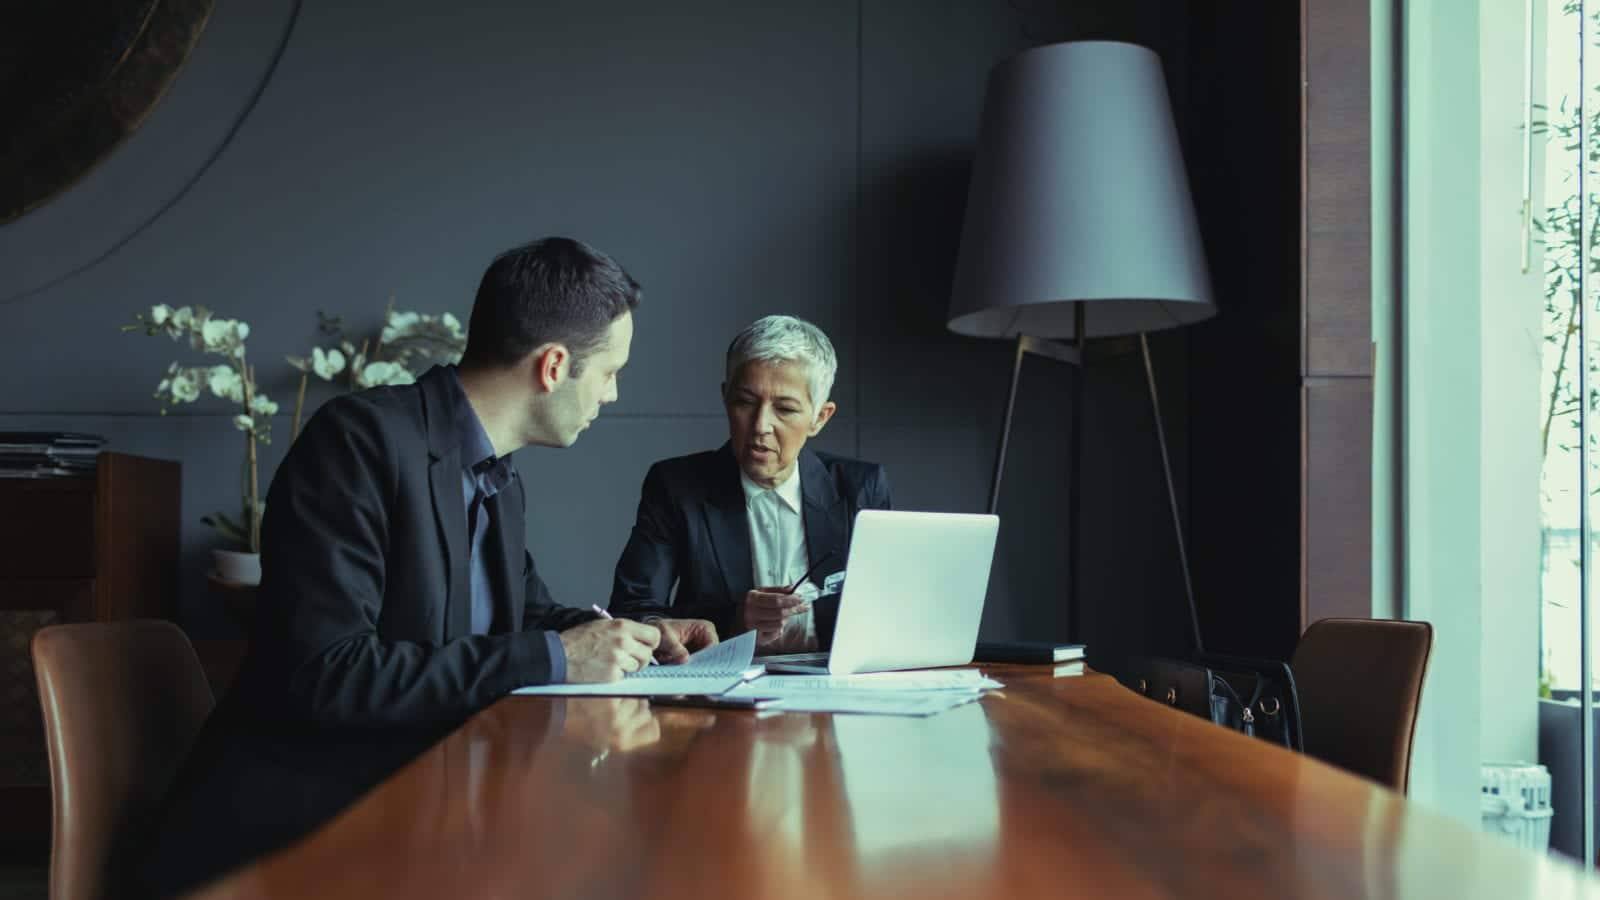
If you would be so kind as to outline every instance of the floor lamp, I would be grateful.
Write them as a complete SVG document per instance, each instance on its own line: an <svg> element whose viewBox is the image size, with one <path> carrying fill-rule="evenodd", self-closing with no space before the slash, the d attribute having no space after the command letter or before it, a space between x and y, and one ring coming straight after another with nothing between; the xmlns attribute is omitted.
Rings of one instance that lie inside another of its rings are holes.
<svg viewBox="0 0 1600 900"><path fill-rule="evenodd" d="M1014 339L1016 348L989 500L989 512L996 512L1022 362L1029 354L1076 366L1070 408L1068 623L1072 639L1078 639L1078 563L1083 389L1086 340L1095 337L1138 334L1197 650L1200 646L1195 602L1146 333L1207 319L1216 311L1159 57L1149 49L1125 43L1096 41L1053 44L1025 51L996 66L989 77L947 324L960 335Z"/></svg>

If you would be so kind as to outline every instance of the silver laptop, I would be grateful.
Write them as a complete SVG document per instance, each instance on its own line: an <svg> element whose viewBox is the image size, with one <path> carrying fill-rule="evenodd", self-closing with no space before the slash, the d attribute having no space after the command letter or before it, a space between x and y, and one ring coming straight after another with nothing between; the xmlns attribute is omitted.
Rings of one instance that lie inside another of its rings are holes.
<svg viewBox="0 0 1600 900"><path fill-rule="evenodd" d="M831 652L824 654L790 654L757 658L773 673L847 674L960 665L972 662L1000 520L993 515L863 510L856 516Z"/></svg>

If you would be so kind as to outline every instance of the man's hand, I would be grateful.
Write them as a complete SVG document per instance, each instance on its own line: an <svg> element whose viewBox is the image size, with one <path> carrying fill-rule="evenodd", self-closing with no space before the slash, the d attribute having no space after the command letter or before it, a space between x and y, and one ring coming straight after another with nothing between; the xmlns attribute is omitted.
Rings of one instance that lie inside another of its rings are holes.
<svg viewBox="0 0 1600 900"><path fill-rule="evenodd" d="M718 643L719 639L715 627L711 622L701 619L664 619L652 619L650 623L660 628L661 638L655 652L656 661L667 664L677 664L685 662L690 654Z"/></svg>
<svg viewBox="0 0 1600 900"><path fill-rule="evenodd" d="M786 593L785 587L764 587L748 591L740 608L740 619L745 628L757 630L757 643L766 643L776 639L782 633L785 623L789 618L807 612L811 604L804 598L794 594Z"/></svg>
<svg viewBox="0 0 1600 900"><path fill-rule="evenodd" d="M567 658L567 682L572 683L594 683L615 681L647 664L660 639L660 631L654 626L623 619L600 619L570 628L558 634Z"/></svg>
<svg viewBox="0 0 1600 900"><path fill-rule="evenodd" d="M597 750L607 751L612 750L625 751L653 743L660 739L661 731L648 702L642 698L586 698L569 698L566 705L563 727L563 735L577 740Z"/></svg>

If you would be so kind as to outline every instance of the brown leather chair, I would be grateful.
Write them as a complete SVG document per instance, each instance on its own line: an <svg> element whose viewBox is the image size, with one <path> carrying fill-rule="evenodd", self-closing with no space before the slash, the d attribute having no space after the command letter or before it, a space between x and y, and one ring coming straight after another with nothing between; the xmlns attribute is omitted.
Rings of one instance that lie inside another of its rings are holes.
<svg viewBox="0 0 1600 900"><path fill-rule="evenodd" d="M1291 663L1300 702L1305 751L1311 756L1374 780L1401 792L1406 790L1414 731L1426 666L1432 643L1432 627L1426 622L1359 619L1323 619L1312 624L1301 637Z"/></svg>
<svg viewBox="0 0 1600 900"><path fill-rule="evenodd" d="M214 705L214 696L189 640L176 625L162 620L49 626L37 632L30 646L39 685L52 782L53 824L49 885L50 900L97 900L115 896L127 879L116 856L120 841L153 816L188 749Z"/></svg>

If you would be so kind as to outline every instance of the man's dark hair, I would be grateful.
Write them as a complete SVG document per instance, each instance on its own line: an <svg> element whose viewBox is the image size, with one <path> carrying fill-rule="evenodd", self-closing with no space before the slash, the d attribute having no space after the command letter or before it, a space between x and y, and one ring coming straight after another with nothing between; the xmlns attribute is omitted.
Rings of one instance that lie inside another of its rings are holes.
<svg viewBox="0 0 1600 900"><path fill-rule="evenodd" d="M612 321L637 307L643 294L638 284L609 256L582 242L565 237L549 237L503 252L490 264L480 283L470 317L467 346L461 364L470 368L506 367L523 360L538 346L552 342L563 343L572 353L571 373L579 374L584 359L602 345Z"/></svg>

